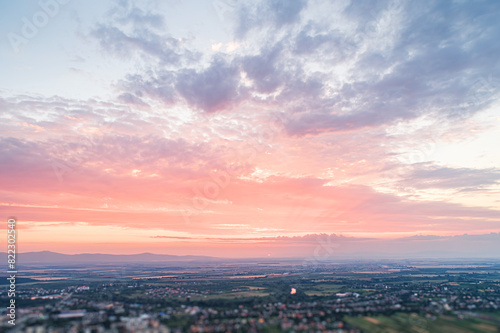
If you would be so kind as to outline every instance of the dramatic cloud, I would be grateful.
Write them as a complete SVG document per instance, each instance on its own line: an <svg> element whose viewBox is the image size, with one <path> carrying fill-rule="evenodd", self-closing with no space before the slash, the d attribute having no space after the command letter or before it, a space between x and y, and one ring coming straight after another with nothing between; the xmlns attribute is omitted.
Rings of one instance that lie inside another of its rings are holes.
<svg viewBox="0 0 500 333"><path fill-rule="evenodd" d="M500 158L496 144L500 138L500 62L499 25L500 5L497 1L443 2L280 0L247 2L223 0L195 3L180 1L120 1L106 1L90 7L73 1L70 5L71 21L62 16L27 42L19 55L8 48L0 56L9 65L0 86L0 210L7 216L16 215L26 236L26 250L70 249L78 234L117 234L114 246L121 251L152 250L191 253L205 249L212 254L253 255L251 244L259 244L257 255L307 255L315 251L317 237L333 237L345 254L367 253L376 248L380 255L396 252L426 254L421 251L459 251L465 244L482 243L474 254L488 254L499 233ZM79 239L78 248L111 249L104 238L94 245ZM18 22L6 17L5 26L18 30Z"/></svg>
<svg viewBox="0 0 500 333"><path fill-rule="evenodd" d="M188 103L192 105L208 112L212 112L231 108L232 104L238 99L239 91L238 93L239 72L237 67L228 64L222 59L216 58L207 69L200 72L192 70L183 70L178 74L176 82L176 87L181 96L185 98Z"/></svg>

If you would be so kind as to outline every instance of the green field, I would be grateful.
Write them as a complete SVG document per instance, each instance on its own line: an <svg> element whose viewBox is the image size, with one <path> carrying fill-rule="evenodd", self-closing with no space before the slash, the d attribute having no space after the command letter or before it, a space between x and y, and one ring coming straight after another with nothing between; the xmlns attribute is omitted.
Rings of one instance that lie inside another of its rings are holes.
<svg viewBox="0 0 500 333"><path fill-rule="evenodd" d="M459 319L455 317L445 316L444 315L436 318L432 317L428 318L415 314L398 313L390 316L376 315L378 316L359 316L355 317L349 316L343 318L346 322L364 331L372 333L395 333L400 332L423 333L458 333L481 332L500 332L500 324L492 321L479 318L469 318Z"/></svg>

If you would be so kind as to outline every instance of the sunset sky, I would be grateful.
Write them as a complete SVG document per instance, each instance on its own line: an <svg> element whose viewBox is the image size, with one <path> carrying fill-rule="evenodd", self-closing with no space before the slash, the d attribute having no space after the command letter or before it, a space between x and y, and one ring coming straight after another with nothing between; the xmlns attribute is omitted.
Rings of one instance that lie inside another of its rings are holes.
<svg viewBox="0 0 500 333"><path fill-rule="evenodd" d="M422 241L466 247L459 240L473 238L473 244L500 243L500 1L287 1L283 0L135 1L0 1L0 210L5 221L13 215L18 219L18 251L46 251L69 252L197 254L227 257L311 256L325 235L336 234L332 248L369 251L369 240L382 244ZM341 246L346 240L360 245Z"/></svg>

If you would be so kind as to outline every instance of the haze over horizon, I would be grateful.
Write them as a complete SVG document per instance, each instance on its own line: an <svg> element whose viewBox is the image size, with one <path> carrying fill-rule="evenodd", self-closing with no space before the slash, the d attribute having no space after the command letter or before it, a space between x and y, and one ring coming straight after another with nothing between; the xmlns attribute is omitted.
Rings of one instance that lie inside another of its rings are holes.
<svg viewBox="0 0 500 333"><path fill-rule="evenodd" d="M237 246L240 251L230 252L219 251L213 256L206 256L202 255L204 249L196 247L200 252L187 255L174 255L163 252L158 253L148 252L127 253L129 257L139 256L146 261L148 255L173 257L177 260L190 260L190 256L199 260L203 258L224 259L236 259L240 258L257 259L275 259L286 258L305 259L315 263L328 262L349 259L435 259L494 258L500 259L500 232L481 235L431 236L415 236L392 239L360 238L321 234L315 234L291 237L270 237L235 239L215 239L215 241L223 240ZM77 252L65 253L46 251L26 252L21 254L21 262L26 262L27 255L32 261L61 262L60 254L72 256L77 256L80 261L86 256L94 256L98 260L101 255L107 260L114 258L109 256L123 255L122 252L113 253L93 252ZM256 247L260 248L252 256L242 255L250 247Z"/></svg>
<svg viewBox="0 0 500 333"><path fill-rule="evenodd" d="M0 208L5 220L13 215L17 220L19 252L50 251L70 254L94 252L116 254L154 253L245 258L253 257L340 256L374 252L409 256L426 251L444 257L500 257L500 87L499 1L460 2L279 0L248 2L232 0L197 1L181 0L157 1L30 1L2 4L0 54ZM37 22L42 12L48 20Z"/></svg>

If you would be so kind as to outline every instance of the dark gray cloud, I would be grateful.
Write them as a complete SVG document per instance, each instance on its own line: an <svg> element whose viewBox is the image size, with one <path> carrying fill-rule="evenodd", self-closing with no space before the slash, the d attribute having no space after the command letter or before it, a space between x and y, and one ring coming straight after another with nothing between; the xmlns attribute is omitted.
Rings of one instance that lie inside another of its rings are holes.
<svg viewBox="0 0 500 333"><path fill-rule="evenodd" d="M500 67L498 61L499 44L494 41L500 30L500 25L492 23L493 13L500 13L499 3L485 1L479 4L434 2L429 4L409 3L397 14L404 23L398 26L399 31L389 47L382 50L368 48L358 55L350 80L341 85L337 99L332 100L332 96L310 96L313 103L319 97L329 99L334 103L325 103L326 108L311 110L299 117L291 117L287 124L288 132L293 135L315 134L327 131L339 131L387 124L436 112L454 119L467 117L491 104L499 89ZM358 50L376 36L376 30L381 28L381 12L392 6L386 2L353 2L345 10L346 15L358 21L358 35L346 35L347 42L351 37L352 43L358 46ZM302 37L302 43L308 44L313 50L321 45L330 43L328 35L319 34L317 39ZM366 31L366 24L377 22L372 31Z"/></svg>
<svg viewBox="0 0 500 333"><path fill-rule="evenodd" d="M197 71L192 69L181 70L176 77L176 89L179 93L187 102L193 106L208 112L213 112L229 108L235 102L241 97L239 86L240 75L238 67L228 62L221 58L215 58L209 66L209 67L201 71Z"/></svg>
<svg viewBox="0 0 500 333"><path fill-rule="evenodd" d="M175 73L167 70L160 70L155 72L151 71L148 73L143 75L139 74L128 74L119 84L120 88L126 90L130 96L130 98L135 100L138 99L143 100L142 97L147 97L159 100L166 104L171 104L175 102L176 93L175 86Z"/></svg>
<svg viewBox="0 0 500 333"><path fill-rule="evenodd" d="M428 166L417 166L407 175L405 177L404 183L416 188L462 189L465 190L469 188L482 189L489 186L500 184L500 170L492 168L488 169L451 168L450 167Z"/></svg>
<svg viewBox="0 0 500 333"><path fill-rule="evenodd" d="M120 87L128 91L127 99L136 101L143 97L147 97L159 100L167 104L172 104L180 101L184 101L192 107L209 113L227 109L242 99L246 91L240 87L240 73L239 66L227 60L222 57L214 58L206 68L199 70L191 68L186 68L175 71L162 70L150 71L145 75L129 75L120 83Z"/></svg>
<svg viewBox="0 0 500 333"><path fill-rule="evenodd" d="M160 100L168 104L182 101L195 108L209 113L235 108L242 100L279 108L278 112L286 114L283 120L287 133L292 136L315 135L327 132L351 131L369 127L378 127L428 114L453 121L466 118L491 105L500 89L500 65L498 61L500 26L494 19L500 14L500 4L494 1L466 2L429 2L353 1L327 20L308 15L310 3L303 1L286 1L276 0L234 5L239 18L234 36L243 39L261 38L254 49L230 54L217 54L202 60L197 52L188 48L178 40L156 32L162 21L155 14L130 6L114 15L114 22L98 27L95 34L105 49L122 56L129 56L137 52L148 55L157 61L149 64L146 70L126 76L120 86L130 95L121 95L131 101L146 97ZM325 12L331 10L329 2L314 2L314 11L323 8ZM252 83L243 90L241 78L244 74ZM349 68L343 75L337 75L334 68ZM260 98L258 94L273 94L272 98Z"/></svg>
<svg viewBox="0 0 500 333"><path fill-rule="evenodd" d="M284 83L287 78L286 73L279 62L280 53L282 48L281 45L275 45L272 49L264 50L259 54L254 56L246 56L240 59L243 71L245 71L248 77L255 82L254 87L257 92L268 93L274 92L279 87L284 84Z"/></svg>

